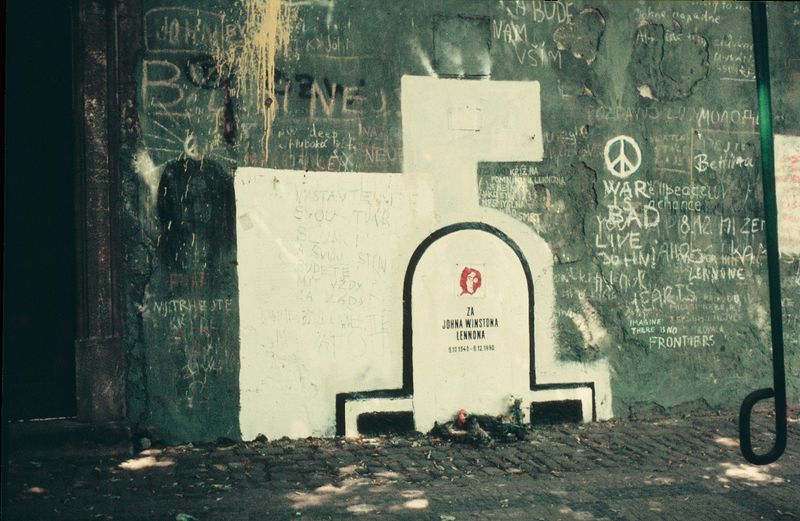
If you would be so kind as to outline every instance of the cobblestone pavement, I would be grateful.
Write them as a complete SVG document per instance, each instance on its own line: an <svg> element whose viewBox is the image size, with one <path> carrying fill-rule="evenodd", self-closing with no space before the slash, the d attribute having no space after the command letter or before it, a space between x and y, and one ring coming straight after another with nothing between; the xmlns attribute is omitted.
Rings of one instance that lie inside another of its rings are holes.
<svg viewBox="0 0 800 521"><path fill-rule="evenodd" d="M425 519L444 521L472 519L572 520L697 520L800 519L800 409L791 410L787 453L773 465L761 467L746 464L738 450L737 415L730 413L639 421L615 421L590 424L549 426L534 429L525 441L479 448L455 444L423 436L352 439L315 439L244 443L228 446L181 446L153 448L134 454L106 448L25 449L11 454L7 469L7 519L76 520L175 520L180 521L318 519ZM762 411L756 414L753 432L762 432L766 442L775 419Z"/></svg>

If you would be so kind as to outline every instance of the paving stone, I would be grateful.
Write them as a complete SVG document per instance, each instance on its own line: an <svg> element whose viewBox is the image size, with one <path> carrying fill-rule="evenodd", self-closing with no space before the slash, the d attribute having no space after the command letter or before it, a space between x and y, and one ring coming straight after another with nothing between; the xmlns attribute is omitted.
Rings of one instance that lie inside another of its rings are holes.
<svg viewBox="0 0 800 521"><path fill-rule="evenodd" d="M684 519L797 519L800 515L800 446L797 442L800 424L791 422L787 452L776 465L756 468L743 461L736 445L737 427L735 412L633 422L622 421L537 428L526 441L489 447L473 447L419 437L384 437L350 441L310 439L251 443L225 447L170 447L132 456L128 453L45 451L10 454L5 477L8 494L8 519L108 520L173 519L180 511L202 519L351 519L429 519L441 521L445 515L458 519L612 519L617 520ZM753 428L767 433L774 418L756 414ZM128 460L150 461L151 467L127 471L117 465ZM733 440L733 447L714 441L721 438Z"/></svg>

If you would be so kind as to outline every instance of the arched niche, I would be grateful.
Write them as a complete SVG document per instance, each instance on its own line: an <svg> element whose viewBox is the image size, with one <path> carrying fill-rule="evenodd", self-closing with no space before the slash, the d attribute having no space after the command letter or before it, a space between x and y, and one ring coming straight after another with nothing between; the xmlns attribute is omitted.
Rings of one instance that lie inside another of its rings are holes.
<svg viewBox="0 0 800 521"><path fill-rule="evenodd" d="M429 430L435 421L448 420L460 407L475 413L494 414L505 413L508 395L522 396L530 389L534 350L533 336L534 320L533 283L530 269L524 255L513 241L499 230L483 223L462 223L441 229L420 245L409 264L404 285L404 344L410 344L414 417L417 430Z"/></svg>

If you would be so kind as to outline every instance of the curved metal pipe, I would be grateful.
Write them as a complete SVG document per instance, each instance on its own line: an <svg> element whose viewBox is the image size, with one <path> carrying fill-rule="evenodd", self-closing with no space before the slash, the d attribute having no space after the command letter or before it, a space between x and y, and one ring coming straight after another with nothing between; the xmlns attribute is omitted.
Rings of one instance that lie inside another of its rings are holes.
<svg viewBox="0 0 800 521"><path fill-rule="evenodd" d="M761 150L762 178L766 226L767 260L768 267L772 347L773 355L773 388L760 389L749 394L741 404L739 421L740 449L745 459L753 464L764 465L776 461L785 451L787 435L787 407L785 373L778 237L777 224L777 205L775 185L769 66L766 12L766 3L753 1L751 5L751 13L758 96L759 127ZM753 408L757 402L774 397L775 417L775 441L770 451L765 454L757 454L753 451L751 432L751 416Z"/></svg>

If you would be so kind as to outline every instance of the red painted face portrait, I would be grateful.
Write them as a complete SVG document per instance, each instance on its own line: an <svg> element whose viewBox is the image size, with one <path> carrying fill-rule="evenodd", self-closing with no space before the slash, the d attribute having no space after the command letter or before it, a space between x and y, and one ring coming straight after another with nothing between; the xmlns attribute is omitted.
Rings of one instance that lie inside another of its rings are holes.
<svg viewBox="0 0 800 521"><path fill-rule="evenodd" d="M467 294L472 295L480 288L482 281L481 273L476 269L465 267L462 271L460 278L460 286L462 290L461 295Z"/></svg>

